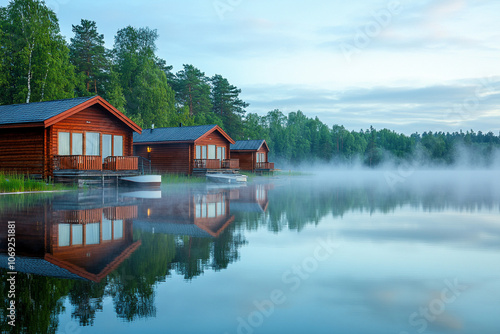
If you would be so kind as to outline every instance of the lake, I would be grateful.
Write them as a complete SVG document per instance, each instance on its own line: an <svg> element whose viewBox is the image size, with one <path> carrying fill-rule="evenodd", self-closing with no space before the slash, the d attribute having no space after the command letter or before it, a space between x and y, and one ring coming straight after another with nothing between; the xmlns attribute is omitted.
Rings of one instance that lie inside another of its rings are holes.
<svg viewBox="0 0 500 334"><path fill-rule="evenodd" d="M2 332L49 333L325 333L466 333L497 334L500 327L500 171L486 170L463 171L459 170L325 171L310 175L255 178L245 186L224 187L211 184L167 185L156 191L108 188L51 194L1 195L0 202L1 285L4 298L0 311ZM8 253L9 221L15 221L15 274L10 274ZM15 328L9 325L9 305L15 304Z"/></svg>

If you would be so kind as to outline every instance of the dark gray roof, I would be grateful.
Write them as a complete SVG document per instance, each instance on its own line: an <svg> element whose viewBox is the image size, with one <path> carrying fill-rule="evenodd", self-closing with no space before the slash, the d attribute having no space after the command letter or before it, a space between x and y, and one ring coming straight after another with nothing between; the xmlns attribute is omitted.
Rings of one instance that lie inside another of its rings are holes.
<svg viewBox="0 0 500 334"><path fill-rule="evenodd" d="M16 256L15 266L16 272L28 273L37 275L53 277L58 278L88 280L84 278L73 273L66 269L56 266L58 265L53 264L48 261L41 258L36 258L21 256ZM0 268L8 269L7 262L7 258L6 254L0 254Z"/></svg>
<svg viewBox="0 0 500 334"><path fill-rule="evenodd" d="M231 213L240 212L251 212L262 213L264 212L263 208L257 203L255 202L249 203L231 201L230 210Z"/></svg>
<svg viewBox="0 0 500 334"><path fill-rule="evenodd" d="M133 139L134 143L149 142L157 142L180 141L192 141L196 140L215 127L217 125L202 125L198 126L192 126L172 127L149 129L142 130L142 134L134 133Z"/></svg>
<svg viewBox="0 0 500 334"><path fill-rule="evenodd" d="M134 220L133 224L134 230L136 229L148 232L166 234L170 234L180 236L188 236L204 238L213 238L210 234L194 224L189 223L185 224L180 223L160 222L151 222L138 220Z"/></svg>
<svg viewBox="0 0 500 334"><path fill-rule="evenodd" d="M0 105L0 124L8 124L33 123L42 122L60 114L90 99L94 98L95 96L83 97L42 102L37 102L25 104L4 105Z"/></svg>
<svg viewBox="0 0 500 334"><path fill-rule="evenodd" d="M265 140L244 140L240 141L236 141L235 144L231 144L230 149L233 150L257 150L263 145L264 141Z"/></svg>

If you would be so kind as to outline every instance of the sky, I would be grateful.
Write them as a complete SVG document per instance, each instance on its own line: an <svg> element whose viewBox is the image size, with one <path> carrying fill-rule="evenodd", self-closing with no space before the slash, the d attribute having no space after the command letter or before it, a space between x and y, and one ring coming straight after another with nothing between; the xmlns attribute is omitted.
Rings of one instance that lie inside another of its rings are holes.
<svg viewBox="0 0 500 334"><path fill-rule="evenodd" d="M246 112L261 115L278 108L285 114L300 110L310 117L316 117L329 126L338 124L355 131L373 126L378 129L385 128L408 134L416 132L474 130L499 134L500 126L500 1L474 0L369 1L223 0L133 0L107 1L47 0L46 4L57 13L62 34L68 39L73 36L71 28L83 19L96 21L99 32L104 34L107 48L112 48L115 33L128 25L158 29L157 55L173 66L176 73L185 64L192 64L210 76L220 74L242 90L241 98L250 104Z"/></svg>

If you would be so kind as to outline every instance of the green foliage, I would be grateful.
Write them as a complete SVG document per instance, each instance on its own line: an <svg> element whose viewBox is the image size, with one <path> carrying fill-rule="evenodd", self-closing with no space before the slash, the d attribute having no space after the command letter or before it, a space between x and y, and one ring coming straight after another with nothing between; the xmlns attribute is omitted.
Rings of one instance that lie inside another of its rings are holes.
<svg viewBox="0 0 500 334"><path fill-rule="evenodd" d="M78 95L81 96L92 94L100 94L107 91L106 84L110 84L109 81L111 62L107 51L104 46L104 35L98 33L96 22L82 19L80 25L73 25L72 28L74 35L69 46L71 63L75 66L75 69L79 83L77 86Z"/></svg>
<svg viewBox="0 0 500 334"><path fill-rule="evenodd" d="M47 7L43 1L35 0L16 0L10 2L7 7L0 9L0 43L1 47L0 72L0 104L27 103L34 101L44 101L74 97L75 78L74 69L69 60L69 49L60 33L58 21L54 12Z"/></svg>
<svg viewBox="0 0 500 334"><path fill-rule="evenodd" d="M183 70L179 71L173 79L172 85L176 94L175 98L178 105L188 108L189 116L205 114L211 111L212 105L210 98L210 89L209 80L203 72L191 65L183 64Z"/></svg>
<svg viewBox="0 0 500 334"><path fill-rule="evenodd" d="M32 179L24 175L10 174L6 174L0 171L0 192L17 192L38 191L42 191L63 190L68 188L60 184L48 184L42 181Z"/></svg>
<svg viewBox="0 0 500 334"><path fill-rule="evenodd" d="M223 128L236 139L240 139L238 134L242 132L243 127L242 118L245 112L245 109L249 104L241 100L239 97L241 90L229 83L228 80L220 75L216 75L211 78L212 87L211 96L213 113L219 116L222 120L224 124Z"/></svg>
<svg viewBox="0 0 500 334"><path fill-rule="evenodd" d="M115 37L114 53L115 57L115 70L118 75L125 102L124 108L127 115L137 122L141 127L149 127L153 124L158 127L169 126L169 118L175 114L174 97L174 92L168 83L163 61L157 58L154 53L156 49L155 43L158 36L156 31L148 28L136 28L129 26L119 31ZM119 95L119 90L115 90L114 96Z"/></svg>
<svg viewBox="0 0 500 334"><path fill-rule="evenodd" d="M361 161L368 166L373 167L385 162L388 157L397 161L412 160L418 156L434 163L450 164L456 161L462 146L474 152L472 158L483 163L491 163L493 149L500 147L500 139L492 133L484 134L480 132L440 133L425 132L421 135L417 133L408 136L386 129L377 130L372 127L366 130L350 131L339 125L330 126L321 122L318 118L309 118L300 110L286 114L277 109L270 111L265 115L246 114L246 109L249 105L240 98L241 90L219 74L209 78L201 70L190 64L184 64L182 69L174 74L170 65L156 55L158 35L155 29L127 26L116 33L113 50L106 50L104 46L104 36L99 34L95 21L82 19L79 25L73 25L74 35L68 48L59 32L57 16L39 0L13 0L5 7L0 8L0 104L18 103L99 94L143 128L185 125L217 124L234 139L265 139L271 151L270 160L280 163L295 164L318 162L323 163L350 163Z"/></svg>

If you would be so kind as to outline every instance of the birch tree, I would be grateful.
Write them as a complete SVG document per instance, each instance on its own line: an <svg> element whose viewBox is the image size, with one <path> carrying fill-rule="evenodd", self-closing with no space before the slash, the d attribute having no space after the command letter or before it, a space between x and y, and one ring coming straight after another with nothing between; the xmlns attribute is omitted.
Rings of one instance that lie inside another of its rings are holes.
<svg viewBox="0 0 500 334"><path fill-rule="evenodd" d="M73 97L74 81L74 70L69 61L69 51L64 39L60 34L58 21L54 12L47 7L43 1L35 0L13 0L2 11L0 24L1 26L2 64L1 68L3 81L0 81L1 102L5 104L16 103L26 103Z"/></svg>

